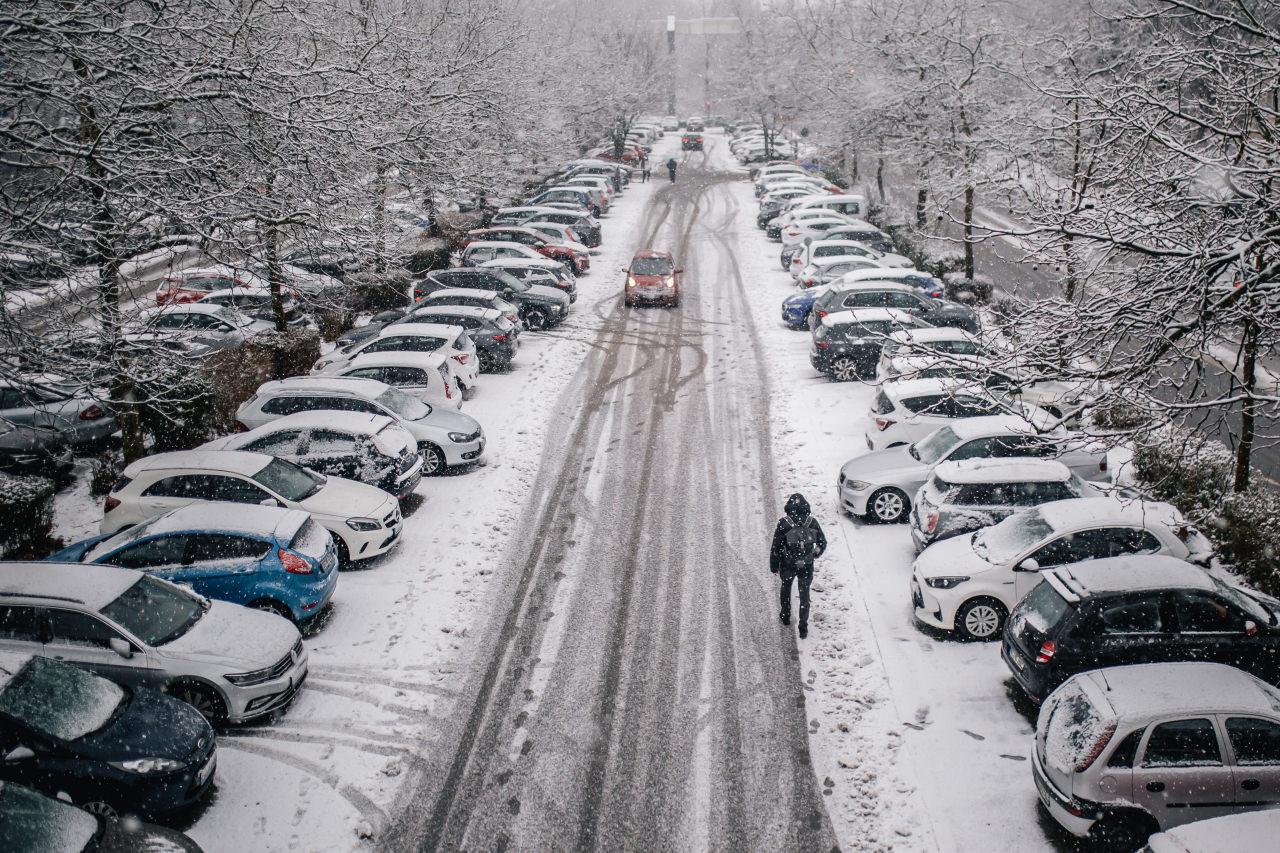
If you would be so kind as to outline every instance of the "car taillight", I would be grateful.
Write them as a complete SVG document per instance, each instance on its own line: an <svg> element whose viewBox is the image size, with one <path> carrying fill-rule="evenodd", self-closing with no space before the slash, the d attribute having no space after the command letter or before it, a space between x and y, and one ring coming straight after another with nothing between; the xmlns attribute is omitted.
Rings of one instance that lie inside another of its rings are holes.
<svg viewBox="0 0 1280 853"><path fill-rule="evenodd" d="M821 310L820 309L817 313L819 318L827 317L829 312L828 312Z"/></svg>
<svg viewBox="0 0 1280 853"><path fill-rule="evenodd" d="M797 265L802 264L802 259L798 256L792 258L791 263L793 265Z"/></svg>
<svg viewBox="0 0 1280 853"><path fill-rule="evenodd" d="M1117 724L1111 720L1099 733L1089 752L1082 755L1075 766L1076 772L1082 772L1088 769L1100 755L1114 734Z"/></svg>
<svg viewBox="0 0 1280 853"><path fill-rule="evenodd" d="M799 236L800 232L797 230L788 230L787 232L788 236Z"/></svg>
<svg viewBox="0 0 1280 853"><path fill-rule="evenodd" d="M506 319L513 324L516 324L518 321L518 316L513 314L505 315Z"/></svg>
<svg viewBox="0 0 1280 853"><path fill-rule="evenodd" d="M1108 464L1106 456L1104 455L1099 464L1099 470L1104 473L1108 471Z"/></svg>
<svg viewBox="0 0 1280 853"><path fill-rule="evenodd" d="M508 340L508 336L505 334L498 334L493 336L492 340L499 342L505 342Z"/></svg>
<svg viewBox="0 0 1280 853"><path fill-rule="evenodd" d="M314 571L311 563L304 558L282 548L278 548L278 557L282 565L286 572L294 574L310 574Z"/></svg>
<svg viewBox="0 0 1280 853"><path fill-rule="evenodd" d="M893 425L896 421L882 417L876 417L875 420L876 427L881 431L885 431L888 427Z"/></svg>
<svg viewBox="0 0 1280 853"><path fill-rule="evenodd" d="M117 498L108 494L105 500L104 505L104 512L109 512L120 506L122 502Z"/></svg>
<svg viewBox="0 0 1280 853"><path fill-rule="evenodd" d="M233 421L233 428L235 432L248 432L249 428L237 419Z"/></svg>
<svg viewBox="0 0 1280 853"><path fill-rule="evenodd" d="M931 292L930 295L931 297L940 299L944 297L944 292L940 289Z"/></svg>
<svg viewBox="0 0 1280 853"><path fill-rule="evenodd" d="M98 404L92 404L79 414L80 420L96 420L105 416L105 412Z"/></svg>
<svg viewBox="0 0 1280 853"><path fill-rule="evenodd" d="M818 349L824 350L829 348L830 344L826 341L816 341L814 346Z"/></svg>
<svg viewBox="0 0 1280 853"><path fill-rule="evenodd" d="M935 531L939 518L938 512L934 511L927 515L925 527L927 533L932 533Z"/></svg>
<svg viewBox="0 0 1280 853"><path fill-rule="evenodd" d="M1046 664L1050 662L1056 653L1056 642L1052 639L1044 641L1036 657L1035 662L1039 664Z"/></svg>

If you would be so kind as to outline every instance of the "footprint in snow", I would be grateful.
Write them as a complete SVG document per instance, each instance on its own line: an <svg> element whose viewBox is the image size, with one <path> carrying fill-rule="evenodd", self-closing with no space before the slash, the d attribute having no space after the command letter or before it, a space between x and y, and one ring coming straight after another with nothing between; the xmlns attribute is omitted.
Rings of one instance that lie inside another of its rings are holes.
<svg viewBox="0 0 1280 853"><path fill-rule="evenodd" d="M1022 755L1006 754L1000 754L999 757L1010 760L1017 761L1027 761L1026 757Z"/></svg>
<svg viewBox="0 0 1280 853"><path fill-rule="evenodd" d="M965 729L960 729L961 732L978 741L985 741L985 736L979 734L969 730Z"/></svg>

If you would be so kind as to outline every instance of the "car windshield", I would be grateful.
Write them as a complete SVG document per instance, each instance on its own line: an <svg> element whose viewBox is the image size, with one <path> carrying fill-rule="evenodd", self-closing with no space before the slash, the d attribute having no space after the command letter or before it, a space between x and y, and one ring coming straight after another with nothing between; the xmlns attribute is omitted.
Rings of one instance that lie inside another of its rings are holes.
<svg viewBox="0 0 1280 853"><path fill-rule="evenodd" d="M631 267L632 275L666 275L671 274L674 268L672 261L664 258L638 258L633 260Z"/></svg>
<svg viewBox="0 0 1280 853"><path fill-rule="evenodd" d="M525 292L530 286L513 275L501 269L491 269L485 270L485 273L496 278L514 292Z"/></svg>
<svg viewBox="0 0 1280 853"><path fill-rule="evenodd" d="M70 665L40 657L34 657L15 674L0 694L0 711L18 719L58 740L68 741L77 739L103 728L126 702L127 693L115 683Z"/></svg>
<svg viewBox="0 0 1280 853"><path fill-rule="evenodd" d="M1262 624L1275 624L1275 619L1261 603L1234 587L1224 583L1218 579L1211 577L1220 594L1241 608L1252 619Z"/></svg>
<svg viewBox="0 0 1280 853"><path fill-rule="evenodd" d="M275 458L254 475L252 479L289 501L300 501L310 497L320 491L326 481L324 477L283 459Z"/></svg>
<svg viewBox="0 0 1280 853"><path fill-rule="evenodd" d="M950 426L944 426L909 447L908 452L915 459L925 464L933 464L943 458L961 441Z"/></svg>
<svg viewBox="0 0 1280 853"><path fill-rule="evenodd" d="M376 401L403 419L413 421L420 420L431 413L431 408L419 400L395 388L390 388L377 397Z"/></svg>
<svg viewBox="0 0 1280 853"><path fill-rule="evenodd" d="M161 646L187 633L202 617L209 607L208 602L172 584L144 574L138 581L100 611L105 616L117 623L148 645Z"/></svg>
<svg viewBox="0 0 1280 853"><path fill-rule="evenodd" d="M984 529L974 534L971 540L974 552L990 563L999 564L1009 562L1027 549L1037 544L1053 534L1054 530L1050 524L1042 518L1038 509L1016 514L993 526Z"/></svg>
<svg viewBox="0 0 1280 853"><path fill-rule="evenodd" d="M0 783L0 815L5 816L0 822L0 850L20 851L82 851L89 847L99 829L98 819L84 810L12 783ZM33 848L32 840L39 840Z"/></svg>

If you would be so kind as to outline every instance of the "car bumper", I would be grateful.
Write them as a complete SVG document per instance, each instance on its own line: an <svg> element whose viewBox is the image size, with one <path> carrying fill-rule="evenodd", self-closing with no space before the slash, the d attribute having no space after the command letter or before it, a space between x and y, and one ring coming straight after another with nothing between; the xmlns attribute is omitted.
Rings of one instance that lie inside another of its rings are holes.
<svg viewBox="0 0 1280 853"><path fill-rule="evenodd" d="M914 615L921 622L932 627L946 631L954 631L954 609L945 607L933 590L924 583L920 575L916 572L910 581L910 591Z"/></svg>
<svg viewBox="0 0 1280 853"><path fill-rule="evenodd" d="M1049 691L1047 675L1043 668L1027 658L1022 652L1004 638L1001 639L1001 657L1016 682L1028 698L1035 702L1040 702Z"/></svg>
<svg viewBox="0 0 1280 853"><path fill-rule="evenodd" d="M356 531L347 526L344 519L325 525L337 536L343 539L348 549L349 556L353 560L368 559L390 551L398 542L403 526L403 522L398 506L395 510L395 521L389 525L385 524L378 529L366 531Z"/></svg>
<svg viewBox="0 0 1280 853"><path fill-rule="evenodd" d="M629 292L628 297L632 302L643 302L655 304L673 303L678 300L678 293L674 288L663 288L649 289L635 289Z"/></svg>
<svg viewBox="0 0 1280 853"><path fill-rule="evenodd" d="M446 465L451 466L463 465L475 462L482 456L486 441L482 432L479 437L471 441L458 443L454 442L446 442L442 447Z"/></svg>
<svg viewBox="0 0 1280 853"><path fill-rule="evenodd" d="M845 511L851 514L861 516L867 513L867 504L870 494L878 487L874 484L869 485L866 489L858 490L851 488L842 480L838 480L837 489L837 497L840 507Z"/></svg>
<svg viewBox="0 0 1280 853"><path fill-rule="evenodd" d="M190 808L203 800L212 790L217 761L217 752L215 747L199 765L171 773L157 779L137 777L121 784L113 785L111 793L127 804L127 808L143 817L159 819Z"/></svg>
<svg viewBox="0 0 1280 853"><path fill-rule="evenodd" d="M114 418L109 416L105 416L93 421L78 421L68 429L62 432L63 437L74 446L97 443L108 438L117 431L118 427Z"/></svg>
<svg viewBox="0 0 1280 853"><path fill-rule="evenodd" d="M795 308L784 308L781 314L782 322L790 328L795 329L804 329L808 327L809 311Z"/></svg>
<svg viewBox="0 0 1280 853"><path fill-rule="evenodd" d="M399 499L403 500L411 494L422 479L422 461L420 457L413 467L407 472L399 476L389 491Z"/></svg>
<svg viewBox="0 0 1280 853"><path fill-rule="evenodd" d="M1087 837L1093 826L1102 815L1101 810L1097 804L1072 798L1057 789L1047 777L1037 752L1033 745L1031 759L1034 782L1040 802L1053 818L1071 834L1081 838Z"/></svg>
<svg viewBox="0 0 1280 853"><path fill-rule="evenodd" d="M276 679L252 686L242 687L223 682L223 691L227 703L228 723L240 723L272 713L288 706L301 688L307 677L309 668L309 657L305 646L292 667Z"/></svg>

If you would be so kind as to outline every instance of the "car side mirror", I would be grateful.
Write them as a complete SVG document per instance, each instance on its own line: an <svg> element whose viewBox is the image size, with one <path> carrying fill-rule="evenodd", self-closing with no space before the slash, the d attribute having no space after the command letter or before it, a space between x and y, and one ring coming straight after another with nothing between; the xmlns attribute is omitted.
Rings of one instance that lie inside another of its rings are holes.
<svg viewBox="0 0 1280 853"><path fill-rule="evenodd" d="M284 505L279 501L273 498L265 498L258 503L262 506L279 508Z"/></svg>
<svg viewBox="0 0 1280 853"><path fill-rule="evenodd" d="M673 270L673 273L678 274L684 273L684 269L678 267Z"/></svg>
<svg viewBox="0 0 1280 853"><path fill-rule="evenodd" d="M132 646L125 640L117 637L109 639L109 646L116 654L125 659L132 659L134 652Z"/></svg>
<svg viewBox="0 0 1280 853"><path fill-rule="evenodd" d="M1247 620L1244 625L1244 634L1251 637L1256 635L1259 629L1257 624L1251 620Z"/></svg>
<svg viewBox="0 0 1280 853"><path fill-rule="evenodd" d="M27 760L35 757L35 753L31 748L24 746L18 746L9 752L4 759L6 763Z"/></svg>
<svg viewBox="0 0 1280 853"><path fill-rule="evenodd" d="M1038 562L1035 558L1028 557L1022 561L1016 566L1015 571L1032 572L1038 571L1040 567Z"/></svg>

